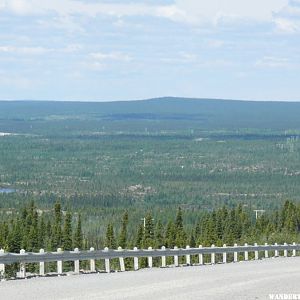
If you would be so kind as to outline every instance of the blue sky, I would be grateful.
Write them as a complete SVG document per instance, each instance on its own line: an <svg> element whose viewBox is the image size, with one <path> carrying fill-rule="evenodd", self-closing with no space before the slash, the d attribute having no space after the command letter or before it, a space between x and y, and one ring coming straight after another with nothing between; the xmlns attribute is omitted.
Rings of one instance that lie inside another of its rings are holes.
<svg viewBox="0 0 300 300"><path fill-rule="evenodd" d="M120 0L0 0L0 99L29 99L78 100L82 101L140 99L163 96L183 96L187 97L268 100L300 100L300 0L163 0L142 0L138 1Z"/></svg>

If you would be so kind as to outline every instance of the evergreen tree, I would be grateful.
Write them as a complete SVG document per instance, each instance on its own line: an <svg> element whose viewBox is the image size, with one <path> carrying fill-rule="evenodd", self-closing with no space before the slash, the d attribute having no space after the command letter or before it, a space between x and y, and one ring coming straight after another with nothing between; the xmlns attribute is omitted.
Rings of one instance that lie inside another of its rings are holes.
<svg viewBox="0 0 300 300"><path fill-rule="evenodd" d="M42 215L39 222L38 237L38 247L41 248L45 248L47 236L46 224L45 223L44 216Z"/></svg>
<svg viewBox="0 0 300 300"><path fill-rule="evenodd" d="M52 233L53 233L52 240L52 246L53 250L56 250L57 248L62 246L62 217L61 204L58 202L55 203L54 212L55 212L54 227Z"/></svg>
<svg viewBox="0 0 300 300"><path fill-rule="evenodd" d="M144 248L153 247L154 247L154 227L152 215L149 213L147 213L145 221L144 235L143 246Z"/></svg>
<svg viewBox="0 0 300 300"><path fill-rule="evenodd" d="M79 213L78 218L78 220L74 236L74 247L77 248L82 249L83 247L83 240L82 227L81 220L81 216Z"/></svg>
<svg viewBox="0 0 300 300"><path fill-rule="evenodd" d="M7 222L3 222L2 224L1 222L0 231L0 248L3 249L7 248L7 240L9 232L9 228Z"/></svg>
<svg viewBox="0 0 300 300"><path fill-rule="evenodd" d="M116 242L114 232L113 226L112 224L108 224L106 232L105 245L105 247L107 247L111 249L116 249Z"/></svg>
<svg viewBox="0 0 300 300"><path fill-rule="evenodd" d="M126 211L123 216L122 222L122 226L119 238L119 246L123 248L124 249L126 249L127 245L127 233L128 217L128 212Z"/></svg>
<svg viewBox="0 0 300 300"><path fill-rule="evenodd" d="M175 245L179 247L185 247L186 245L187 239L186 234L184 230L183 221L183 217L181 208L179 207L178 211L177 212L175 223L176 236L175 239Z"/></svg>
<svg viewBox="0 0 300 300"><path fill-rule="evenodd" d="M142 248L143 244L144 236L144 229L143 224L140 224L137 231L135 244L137 248Z"/></svg>
<svg viewBox="0 0 300 300"><path fill-rule="evenodd" d="M198 220L197 225L196 223L195 234L195 240L199 240L202 234L201 221L202 220Z"/></svg>
<svg viewBox="0 0 300 300"><path fill-rule="evenodd" d="M225 223L224 242L229 245L233 245L238 239L237 227L237 223L235 211L236 210L232 209L229 214L227 219Z"/></svg>
<svg viewBox="0 0 300 300"><path fill-rule="evenodd" d="M182 231L183 229L183 220L182 211L181 207L179 207L177 213L175 222L175 226L177 231Z"/></svg>
<svg viewBox="0 0 300 300"><path fill-rule="evenodd" d="M21 227L22 223L21 222L17 217L16 221L12 221L11 224L11 230L8 235L7 246L7 251L10 252L19 253L19 252L21 249L21 244L22 236Z"/></svg>
<svg viewBox="0 0 300 300"><path fill-rule="evenodd" d="M196 243L194 235L194 232L192 231L190 236L189 245L192 249L193 248L196 247Z"/></svg>
<svg viewBox="0 0 300 300"><path fill-rule="evenodd" d="M46 233L48 237L50 237L52 233L52 229L50 220L47 221L46 229Z"/></svg>
<svg viewBox="0 0 300 300"><path fill-rule="evenodd" d="M25 250L35 252L39 250L39 242L38 223L38 214L36 210L30 212L33 216L32 215L32 219L31 226L29 227L28 244L27 242L28 248Z"/></svg>
<svg viewBox="0 0 300 300"><path fill-rule="evenodd" d="M71 211L67 211L64 221L63 238L63 249L66 250L73 250L72 247L73 246L72 239L72 216L70 212Z"/></svg>
<svg viewBox="0 0 300 300"><path fill-rule="evenodd" d="M158 248L162 248L160 247L164 246L164 241L163 230L164 232L163 226L160 220L159 219L156 225L155 234L155 247Z"/></svg>
<svg viewBox="0 0 300 300"><path fill-rule="evenodd" d="M176 238L176 228L174 223L170 220L167 225L167 227L165 235L166 247L171 248L173 248L175 246Z"/></svg>

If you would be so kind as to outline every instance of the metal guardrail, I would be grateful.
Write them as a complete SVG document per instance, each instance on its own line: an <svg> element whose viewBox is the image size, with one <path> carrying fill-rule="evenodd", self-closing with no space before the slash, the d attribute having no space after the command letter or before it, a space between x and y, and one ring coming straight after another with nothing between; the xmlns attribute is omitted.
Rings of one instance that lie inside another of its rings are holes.
<svg viewBox="0 0 300 300"><path fill-rule="evenodd" d="M39 275L45 276L45 263L53 262L57 262L57 273L62 275L63 269L63 262L68 261L74 261L74 265L75 273L79 273L79 261L90 261L90 271L95 273L95 260L105 260L105 268L106 272L110 272L110 259L119 259L121 271L125 271L124 258L134 258L134 270L139 270L139 258L146 257L148 261L148 267L153 267L152 258L157 257L161 257L161 266L166 268L166 257L174 257L174 265L179 267L178 256L185 256L185 261L187 265L191 265L191 255L195 255L199 256L198 264L203 264L203 255L211 255L210 263L215 264L215 254L223 254L223 263L227 263L227 255L231 253L234 254L233 261L238 262L238 253L244 253L244 260L248 260L249 256L249 252L254 254L254 259L259 259L259 252L264 252L264 257L267 258L270 251L274 252L274 257L279 256L281 250L286 258L290 250L292 256L296 256L298 251L300 251L300 244L286 244L280 245L276 244L272 245L256 245L258 244L239 246L236 244L232 246L215 247L213 244L211 247L202 247L201 245L197 248L189 248L191 247L169 249L164 247L160 249L153 249L150 247L147 249L141 249L125 250L119 247L117 251L106 248L103 250L95 250L91 248L87 251L79 251L77 248L72 251L63 251L59 248L56 252L46 252L42 249L37 253L25 252L25 250L21 250L20 253L6 253L2 248L0 251L0 273L5 273L5 265L16 263L20 263L20 268L19 277L26 277L26 263L40 263Z"/></svg>

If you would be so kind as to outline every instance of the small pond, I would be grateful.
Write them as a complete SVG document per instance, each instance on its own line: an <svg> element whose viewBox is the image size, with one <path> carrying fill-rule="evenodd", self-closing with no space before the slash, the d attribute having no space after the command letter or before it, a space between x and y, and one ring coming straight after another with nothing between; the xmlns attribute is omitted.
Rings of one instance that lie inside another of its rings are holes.
<svg viewBox="0 0 300 300"><path fill-rule="evenodd" d="M3 193L1 194L7 193L5 194L9 193L13 193L17 191L16 190L12 188L0 188L0 194Z"/></svg>

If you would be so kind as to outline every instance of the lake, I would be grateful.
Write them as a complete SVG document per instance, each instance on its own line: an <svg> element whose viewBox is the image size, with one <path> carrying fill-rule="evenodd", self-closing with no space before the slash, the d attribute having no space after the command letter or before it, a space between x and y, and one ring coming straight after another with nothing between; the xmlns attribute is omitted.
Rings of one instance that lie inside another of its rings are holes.
<svg viewBox="0 0 300 300"><path fill-rule="evenodd" d="M11 193L16 192L16 190L11 188L0 188L0 193Z"/></svg>

